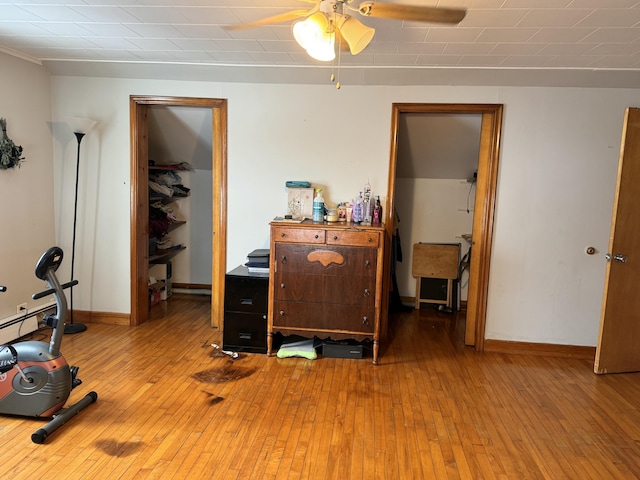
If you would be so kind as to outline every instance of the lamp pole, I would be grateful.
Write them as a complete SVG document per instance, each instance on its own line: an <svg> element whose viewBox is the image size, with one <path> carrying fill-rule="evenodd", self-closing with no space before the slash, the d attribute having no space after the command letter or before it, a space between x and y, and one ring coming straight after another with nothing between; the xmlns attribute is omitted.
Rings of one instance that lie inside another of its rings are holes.
<svg viewBox="0 0 640 480"><path fill-rule="evenodd" d="M74 205L73 228L72 246L71 267L71 281L74 281L74 270L75 258L76 236L77 215L78 195L79 174L80 156L80 145L85 133L78 132L74 132L77 140L77 152L76 171L75 186ZM73 285L70 289L70 323L64 325L64 334L71 334L83 332L87 329L86 325L79 323L74 323L73 294Z"/></svg>

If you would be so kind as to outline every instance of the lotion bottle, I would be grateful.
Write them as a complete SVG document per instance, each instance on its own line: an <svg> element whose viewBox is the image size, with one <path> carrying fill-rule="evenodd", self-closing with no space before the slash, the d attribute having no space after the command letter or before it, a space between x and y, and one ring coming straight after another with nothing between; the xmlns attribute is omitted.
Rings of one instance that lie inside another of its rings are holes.
<svg viewBox="0 0 640 480"><path fill-rule="evenodd" d="M324 218L324 200L321 193L322 189L318 188L316 191L316 195L313 201L313 213L312 218L313 222L323 222Z"/></svg>
<svg viewBox="0 0 640 480"><path fill-rule="evenodd" d="M377 224L381 223L382 219L382 209L379 196L377 196L373 213L373 224Z"/></svg>

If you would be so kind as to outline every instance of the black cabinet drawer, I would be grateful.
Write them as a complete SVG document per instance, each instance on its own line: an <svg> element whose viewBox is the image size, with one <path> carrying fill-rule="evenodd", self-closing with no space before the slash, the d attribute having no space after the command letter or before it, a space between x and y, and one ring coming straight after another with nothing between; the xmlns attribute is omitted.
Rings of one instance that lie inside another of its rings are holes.
<svg viewBox="0 0 640 480"><path fill-rule="evenodd" d="M226 311L224 321L223 348L227 350L255 353L266 353L267 349L266 341L267 317L267 313L258 314L230 312Z"/></svg>
<svg viewBox="0 0 640 480"><path fill-rule="evenodd" d="M268 277L242 276L232 276L227 273L225 284L225 311L229 311L253 313L266 313L268 309Z"/></svg>

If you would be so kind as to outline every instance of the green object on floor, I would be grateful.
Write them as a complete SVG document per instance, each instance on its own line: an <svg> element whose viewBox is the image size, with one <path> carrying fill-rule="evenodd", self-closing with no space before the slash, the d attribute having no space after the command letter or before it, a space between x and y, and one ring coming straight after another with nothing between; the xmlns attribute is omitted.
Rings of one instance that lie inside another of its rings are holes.
<svg viewBox="0 0 640 480"><path fill-rule="evenodd" d="M309 339L286 344L283 344L277 352L277 357L280 358L299 357L313 360L317 358L317 354L314 345L314 339Z"/></svg>

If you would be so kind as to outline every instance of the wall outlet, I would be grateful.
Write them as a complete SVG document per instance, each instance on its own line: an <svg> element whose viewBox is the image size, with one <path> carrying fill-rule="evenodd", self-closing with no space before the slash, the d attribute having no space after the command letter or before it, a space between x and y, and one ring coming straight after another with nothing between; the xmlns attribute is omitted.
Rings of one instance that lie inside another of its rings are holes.
<svg viewBox="0 0 640 480"><path fill-rule="evenodd" d="M16 308L16 313L18 314L27 312L27 303L21 303L23 304L18 304Z"/></svg>

